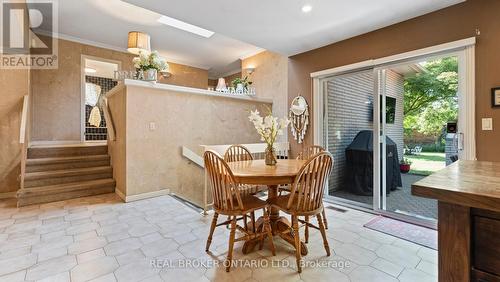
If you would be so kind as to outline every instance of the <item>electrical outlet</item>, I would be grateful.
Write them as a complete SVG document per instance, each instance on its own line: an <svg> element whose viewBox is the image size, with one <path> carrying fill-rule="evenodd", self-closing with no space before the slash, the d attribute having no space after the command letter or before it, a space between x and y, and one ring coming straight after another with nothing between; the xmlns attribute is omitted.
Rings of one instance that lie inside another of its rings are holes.
<svg viewBox="0 0 500 282"><path fill-rule="evenodd" d="M493 122L492 118L482 118L482 130L486 130L489 131L493 130Z"/></svg>
<svg viewBox="0 0 500 282"><path fill-rule="evenodd" d="M154 122L150 122L149 125L149 130L151 131L155 131L156 129L156 123Z"/></svg>

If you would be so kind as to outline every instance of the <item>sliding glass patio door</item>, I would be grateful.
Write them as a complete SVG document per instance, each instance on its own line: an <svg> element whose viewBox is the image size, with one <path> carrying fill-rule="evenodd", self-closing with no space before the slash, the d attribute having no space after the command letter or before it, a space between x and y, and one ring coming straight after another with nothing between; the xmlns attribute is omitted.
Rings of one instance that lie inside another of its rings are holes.
<svg viewBox="0 0 500 282"><path fill-rule="evenodd" d="M466 81L466 73L471 70L471 65L467 63L467 57L472 57L473 53L466 50L417 57L386 64L345 71L317 80L315 87L320 90L321 95L316 103L322 107L319 111L322 119L320 143L335 157L335 167L328 182L327 198L331 198L338 203L370 209L390 216L425 225L434 226L437 218L437 203L433 200L412 196L411 185L422 178L448 166L459 159L474 159L474 127L468 121L473 114L473 107L470 92L466 95L470 82Z"/></svg>
<svg viewBox="0 0 500 282"><path fill-rule="evenodd" d="M437 201L411 195L411 185L425 177L432 174L465 157L464 135L466 134L462 118L466 110L462 105L464 101L463 91L464 83L460 73L464 71L461 53L453 53L424 57L374 68L376 96L375 101L375 115L380 117L374 127L376 132L381 132L374 140L378 146L374 153L379 162L374 168L380 197L374 198L374 207L382 213L430 226L437 221Z"/></svg>
<svg viewBox="0 0 500 282"><path fill-rule="evenodd" d="M373 209L373 193L374 189L373 180L373 133L373 100L374 78L372 69L365 69L334 76L323 81L325 107L324 134L325 139L324 143L326 148L333 156L335 160L335 166L328 183L328 195L343 203Z"/></svg>

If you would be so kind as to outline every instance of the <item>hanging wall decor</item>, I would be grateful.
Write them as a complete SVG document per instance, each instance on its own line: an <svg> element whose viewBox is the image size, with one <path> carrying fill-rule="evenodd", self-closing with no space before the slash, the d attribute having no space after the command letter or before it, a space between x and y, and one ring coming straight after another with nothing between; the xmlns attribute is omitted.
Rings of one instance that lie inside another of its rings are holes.
<svg viewBox="0 0 500 282"><path fill-rule="evenodd" d="M309 124L309 114L307 101L300 95L293 99L289 112L289 118L292 124L291 129L293 135L295 139L300 145L303 141Z"/></svg>

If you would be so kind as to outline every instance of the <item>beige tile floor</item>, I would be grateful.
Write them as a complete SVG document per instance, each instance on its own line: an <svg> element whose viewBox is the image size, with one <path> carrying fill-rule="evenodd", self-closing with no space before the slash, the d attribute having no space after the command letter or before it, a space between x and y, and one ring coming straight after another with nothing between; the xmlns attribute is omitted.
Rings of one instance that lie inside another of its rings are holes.
<svg viewBox="0 0 500 282"><path fill-rule="evenodd" d="M343 213L331 210L326 210L330 226L327 232L332 253L331 257L326 257L319 232L313 229L308 246L310 253L304 259L305 266L300 276L295 270L295 259L293 250L280 239L275 239L277 254L274 258L266 248L247 255L241 254L241 244L236 245L234 257L238 265L229 273L225 273L222 263L226 255L228 232L224 227L216 229L210 255L203 251L211 217L205 217L169 196L165 196L131 203L121 203L115 195L111 194L48 204L17 208L14 201L0 201L0 281L173 281L177 282L188 281L372 281L437 281L437 252L363 227L374 215L352 210Z"/></svg>

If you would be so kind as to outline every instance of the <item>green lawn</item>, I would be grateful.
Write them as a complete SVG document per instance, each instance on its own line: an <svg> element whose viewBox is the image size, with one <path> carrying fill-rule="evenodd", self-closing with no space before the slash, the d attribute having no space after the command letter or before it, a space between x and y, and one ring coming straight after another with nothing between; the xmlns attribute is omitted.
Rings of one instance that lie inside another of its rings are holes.
<svg viewBox="0 0 500 282"><path fill-rule="evenodd" d="M405 155L404 157L412 161L410 173L414 174L425 175L429 175L436 171L443 169L446 165L445 158L445 153L431 153L423 152L418 155Z"/></svg>

